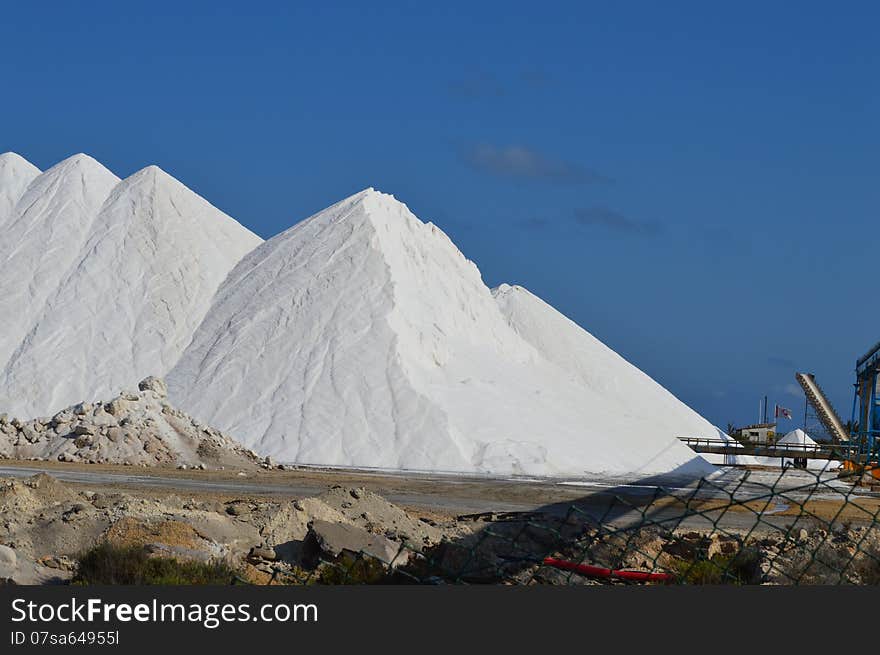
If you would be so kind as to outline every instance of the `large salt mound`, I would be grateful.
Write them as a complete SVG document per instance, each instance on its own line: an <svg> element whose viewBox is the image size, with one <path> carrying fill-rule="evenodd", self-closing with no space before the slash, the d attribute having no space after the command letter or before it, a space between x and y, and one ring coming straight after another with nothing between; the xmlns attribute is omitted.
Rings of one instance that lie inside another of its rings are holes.
<svg viewBox="0 0 880 655"><path fill-rule="evenodd" d="M13 246L0 250L0 314L3 318L3 328L0 332L0 368L5 366L37 322L47 300L71 271L80 258L97 213L105 199L119 179L95 160L80 153L66 159L34 179L18 200L4 227L4 242ZM0 388L0 405L14 411L25 408L15 404L10 408L8 401L16 398L15 392L4 384ZM39 411L50 411L53 406L46 406Z"/></svg>
<svg viewBox="0 0 880 655"><path fill-rule="evenodd" d="M718 432L654 383L642 383L650 397L625 408L620 390L602 388L554 362L553 354L521 337L509 324L477 270L436 226L422 223L393 197L369 189L334 205L259 246L236 266L219 290L212 307L177 366L168 375L171 397L186 411L233 434L258 452L305 464L552 476L602 474L636 477L669 472L698 476L712 469L674 437L700 429L713 435ZM674 412L658 431L657 410ZM621 359L627 369L621 380L637 377Z"/></svg>
<svg viewBox="0 0 880 655"><path fill-rule="evenodd" d="M0 255L0 314L5 320L0 341L0 409L19 416L41 415L81 400L94 400L122 388L129 388L149 374L165 374L176 362L207 311L215 291L235 264L262 240L157 167L148 167L122 181L90 157L76 154L34 179L20 198L5 231L15 246Z"/></svg>

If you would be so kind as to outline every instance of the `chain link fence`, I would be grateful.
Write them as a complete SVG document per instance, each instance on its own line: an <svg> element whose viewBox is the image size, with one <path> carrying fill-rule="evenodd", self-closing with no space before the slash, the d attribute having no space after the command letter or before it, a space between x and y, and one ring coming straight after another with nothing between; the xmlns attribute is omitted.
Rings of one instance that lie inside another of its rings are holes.
<svg viewBox="0 0 880 655"><path fill-rule="evenodd" d="M734 470L682 486L627 485L607 490L586 489L582 501L544 507L529 513L491 513L461 516L457 520L467 527L463 535L431 547L405 543L388 564L366 553L345 552L310 569L275 569L270 584L505 584L516 585L687 584L778 585L829 584L871 585L880 583L880 495L870 472L808 471L787 467L780 471Z"/></svg>

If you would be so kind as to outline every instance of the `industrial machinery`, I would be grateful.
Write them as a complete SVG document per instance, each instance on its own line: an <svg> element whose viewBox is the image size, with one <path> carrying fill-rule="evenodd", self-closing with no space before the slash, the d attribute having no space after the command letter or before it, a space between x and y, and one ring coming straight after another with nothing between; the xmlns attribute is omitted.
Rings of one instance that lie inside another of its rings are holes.
<svg viewBox="0 0 880 655"><path fill-rule="evenodd" d="M831 436L835 442L849 441L850 435L829 401L811 374L797 372L795 377L805 393L808 402L812 405L816 412L816 416Z"/></svg>
<svg viewBox="0 0 880 655"><path fill-rule="evenodd" d="M880 343L877 344L856 362L856 379L852 418L854 438L858 439L862 451L867 457L868 461L876 462L880 442L877 438L880 434L880 397L878 397L878 375L880 375Z"/></svg>
<svg viewBox="0 0 880 655"><path fill-rule="evenodd" d="M808 403L815 410L816 416L833 439L834 443L843 446L840 451L847 469L863 468L871 472L871 476L880 478L880 437L880 394L878 394L878 377L880 377L880 342L856 361L856 379L852 415L849 429L842 422L829 401L816 382L812 374L796 373L796 379L803 389Z"/></svg>
<svg viewBox="0 0 880 655"><path fill-rule="evenodd" d="M797 372L796 379L805 393L808 408L812 407L818 420L831 438L833 443L823 443L808 447L777 444L747 444L732 442L728 439L712 439L692 437L679 437L697 452L730 455L753 455L767 457L795 457L843 461L843 469L850 472L864 473L872 478L880 479L880 377L880 343L877 344L856 362L856 379L852 418L849 425L844 424L812 374Z"/></svg>

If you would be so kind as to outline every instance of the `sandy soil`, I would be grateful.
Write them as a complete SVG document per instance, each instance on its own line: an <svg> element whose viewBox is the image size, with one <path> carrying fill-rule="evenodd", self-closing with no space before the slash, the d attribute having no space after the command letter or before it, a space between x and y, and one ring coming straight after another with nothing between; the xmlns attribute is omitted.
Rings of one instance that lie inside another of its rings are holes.
<svg viewBox="0 0 880 655"><path fill-rule="evenodd" d="M880 509L880 495L864 490L864 494L847 499L845 486L836 491L831 485L818 494L800 489L813 478L792 473L785 478L793 490L774 495L767 493L771 482L783 489L776 479L778 472L766 472L761 476L751 472L752 486L735 483L737 472L731 471L727 480L697 494L690 488L673 489L671 494L659 494L656 485L570 485L548 480L513 480L447 475L308 468L292 470L183 470L165 467L144 468L118 465L4 460L0 463L0 476L10 474L5 470L17 470L30 476L35 468L91 490L125 489L158 498L173 495L228 501L240 497L260 497L270 499L296 498L322 493L334 485L366 488L424 516L448 517L464 514L547 511L562 514L574 506L598 515L610 505L620 505L635 513L647 507L672 516L683 511L713 514L739 528L746 527L759 513L778 523L781 519L813 518L824 520L871 521Z"/></svg>

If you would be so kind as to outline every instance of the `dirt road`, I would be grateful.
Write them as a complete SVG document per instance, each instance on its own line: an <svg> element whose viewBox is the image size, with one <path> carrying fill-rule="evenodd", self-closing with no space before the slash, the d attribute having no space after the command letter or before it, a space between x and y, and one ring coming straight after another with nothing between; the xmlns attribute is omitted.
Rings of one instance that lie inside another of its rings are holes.
<svg viewBox="0 0 880 655"><path fill-rule="evenodd" d="M225 498L255 496L293 498L318 495L334 485L366 487L400 506L445 515L536 512L559 515L574 511L592 520L621 525L649 521L671 527L706 529L716 523L727 529L748 530L760 522L759 529L787 528L797 519L802 504L808 502L812 513L832 518L839 509L847 487L828 475L818 488L814 476L793 471L782 476L774 471L752 472L743 480L744 471L731 469L708 483L661 484L659 480L630 483L595 480L561 482L553 480L509 480L484 477L321 469L228 471L189 471L163 468L143 469L112 465L83 465L48 462L4 461L0 467L0 477L27 477L43 471L63 481L95 489L120 488L156 495L181 494ZM856 500L866 510L854 512L856 522L880 505L878 494L865 493Z"/></svg>

